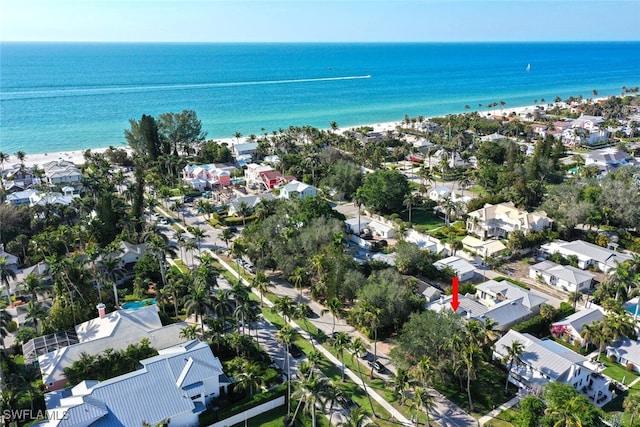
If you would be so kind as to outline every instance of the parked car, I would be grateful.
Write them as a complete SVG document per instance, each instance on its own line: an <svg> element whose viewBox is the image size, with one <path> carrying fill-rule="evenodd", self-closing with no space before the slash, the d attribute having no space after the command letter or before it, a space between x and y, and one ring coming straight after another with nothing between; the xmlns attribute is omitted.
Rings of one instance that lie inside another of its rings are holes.
<svg viewBox="0 0 640 427"><path fill-rule="evenodd" d="M228 230L233 233L237 233L238 231L237 227L234 226L231 226L227 227Z"/></svg>
<svg viewBox="0 0 640 427"><path fill-rule="evenodd" d="M289 345L289 352L292 357L298 359L296 358L300 358L304 354L302 351L296 344L292 343L290 344Z"/></svg>
<svg viewBox="0 0 640 427"><path fill-rule="evenodd" d="M378 360L374 360L372 361L368 361L368 365L371 367L372 367L379 373L381 373L385 371L386 370L385 366L381 364Z"/></svg>

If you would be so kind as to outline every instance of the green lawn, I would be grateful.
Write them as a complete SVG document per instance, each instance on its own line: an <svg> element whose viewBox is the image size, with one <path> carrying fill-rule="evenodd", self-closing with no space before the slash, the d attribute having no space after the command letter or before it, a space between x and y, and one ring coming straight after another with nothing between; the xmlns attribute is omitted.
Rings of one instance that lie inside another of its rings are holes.
<svg viewBox="0 0 640 427"><path fill-rule="evenodd" d="M483 362L477 374L477 379L473 381L471 390L474 410L471 414L475 417L479 417L488 413L496 407L508 401L514 396L516 391L515 387L510 384L506 397L505 392L506 373L502 370L489 362ZM449 383L444 384L440 382L434 387L448 398L459 406L464 410L468 410L469 404L466 389L460 390L455 384Z"/></svg>
<svg viewBox="0 0 640 427"><path fill-rule="evenodd" d="M512 408L500 412L497 417L485 424L485 427L514 427L513 421L515 421L517 416L517 411Z"/></svg>
<svg viewBox="0 0 640 427"><path fill-rule="evenodd" d="M636 394L640 394L640 383L638 383L607 404L602 408L607 414L607 415L612 416L618 413L622 414L621 415L621 426L630 426L630 415L623 413L623 403L626 397L630 394L634 395Z"/></svg>
<svg viewBox="0 0 640 427"><path fill-rule="evenodd" d="M602 372L603 374L608 376L613 379L625 385L628 384L638 377L637 373L630 371L618 363L612 362L606 357L601 357L601 361L606 367Z"/></svg>
<svg viewBox="0 0 640 427"><path fill-rule="evenodd" d="M412 211L412 218L411 218L413 226L417 231L422 232L430 231L443 225L444 221L434 215L431 210L427 210L420 208L413 208ZM405 210L401 216L404 221L408 221L408 210Z"/></svg>

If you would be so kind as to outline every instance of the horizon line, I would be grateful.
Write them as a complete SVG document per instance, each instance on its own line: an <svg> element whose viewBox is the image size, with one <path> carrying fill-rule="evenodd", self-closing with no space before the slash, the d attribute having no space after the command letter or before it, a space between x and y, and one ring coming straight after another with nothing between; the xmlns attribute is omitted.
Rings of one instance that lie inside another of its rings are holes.
<svg viewBox="0 0 640 427"><path fill-rule="evenodd" d="M425 40L421 41L411 40L383 41L385 40L371 41L178 41L156 40L76 40L0 40L0 43L58 43L81 44L85 43L106 44L213 44L470 44L493 43L503 44L512 43L524 44L531 43L639 43L640 39L612 39L606 40L601 40L442 40L438 41L434 40Z"/></svg>

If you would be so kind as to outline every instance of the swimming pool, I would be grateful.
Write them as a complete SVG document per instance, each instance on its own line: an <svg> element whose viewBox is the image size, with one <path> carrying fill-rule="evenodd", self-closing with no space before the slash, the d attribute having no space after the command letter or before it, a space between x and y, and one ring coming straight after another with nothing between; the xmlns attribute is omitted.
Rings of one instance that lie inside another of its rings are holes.
<svg viewBox="0 0 640 427"><path fill-rule="evenodd" d="M139 301L135 301L125 302L122 306L123 309L134 310L139 309L143 307L156 304L156 300L153 298L143 300Z"/></svg>
<svg viewBox="0 0 640 427"><path fill-rule="evenodd" d="M625 310L634 315L636 314L636 310L638 309L638 304L640 303L636 303L631 305L625 306ZM640 316L640 311L638 313Z"/></svg>

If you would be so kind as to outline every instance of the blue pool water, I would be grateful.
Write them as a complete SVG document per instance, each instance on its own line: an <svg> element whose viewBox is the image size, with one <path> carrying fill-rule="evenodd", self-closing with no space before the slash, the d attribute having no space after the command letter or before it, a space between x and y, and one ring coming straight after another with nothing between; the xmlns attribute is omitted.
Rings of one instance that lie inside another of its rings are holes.
<svg viewBox="0 0 640 427"><path fill-rule="evenodd" d="M138 301L133 301L122 304L122 308L124 309L135 310L150 305L155 305L157 301L153 298L149 298L149 299Z"/></svg>
<svg viewBox="0 0 640 427"><path fill-rule="evenodd" d="M638 303L635 303L635 304L624 307L626 308L624 309L633 315L637 314L636 313L637 307L638 307ZM637 313L640 314L640 312Z"/></svg>

